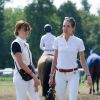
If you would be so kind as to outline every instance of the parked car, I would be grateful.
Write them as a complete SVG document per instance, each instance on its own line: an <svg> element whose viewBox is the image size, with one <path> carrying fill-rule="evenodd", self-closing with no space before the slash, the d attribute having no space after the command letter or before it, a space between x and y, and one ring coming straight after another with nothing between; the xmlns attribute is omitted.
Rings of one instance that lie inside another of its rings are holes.
<svg viewBox="0 0 100 100"><path fill-rule="evenodd" d="M13 69L11 68L5 68L3 71L3 76L13 76Z"/></svg>

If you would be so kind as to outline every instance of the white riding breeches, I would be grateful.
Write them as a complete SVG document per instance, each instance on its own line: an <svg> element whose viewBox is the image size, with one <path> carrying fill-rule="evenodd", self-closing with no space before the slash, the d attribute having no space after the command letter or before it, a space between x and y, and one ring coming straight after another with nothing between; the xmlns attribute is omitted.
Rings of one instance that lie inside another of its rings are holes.
<svg viewBox="0 0 100 100"><path fill-rule="evenodd" d="M19 72L15 72L17 73L14 73L13 82L15 86L16 90L16 92L17 100L26 100L27 96L27 92L30 97L30 100L40 100L39 97L38 92L35 92L34 81L33 79L29 81L24 81L20 75Z"/></svg>
<svg viewBox="0 0 100 100"><path fill-rule="evenodd" d="M68 86L68 97L69 99L67 100L77 100L78 91L79 81L79 75L78 71L70 72L65 72L67 73L56 71L55 79L56 85L56 87L55 87L58 98L58 100L66 100L67 99L66 96L66 92Z"/></svg>

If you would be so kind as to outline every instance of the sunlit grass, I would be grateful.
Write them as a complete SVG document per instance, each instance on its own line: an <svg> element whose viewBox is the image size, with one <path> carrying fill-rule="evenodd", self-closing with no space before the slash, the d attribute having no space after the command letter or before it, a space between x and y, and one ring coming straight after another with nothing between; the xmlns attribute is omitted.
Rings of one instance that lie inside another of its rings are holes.
<svg viewBox="0 0 100 100"><path fill-rule="evenodd" d="M11 77L3 77L1 78L0 76L0 100L16 100L16 94L15 87L13 83L13 78ZM87 94L89 93L89 86L88 86L86 81L82 81L79 86L79 90L80 94L78 96L78 100L100 100L100 96L98 95L99 96L95 95L91 95ZM39 93L41 100L45 100L41 98L43 98L41 95L41 87L39 87Z"/></svg>

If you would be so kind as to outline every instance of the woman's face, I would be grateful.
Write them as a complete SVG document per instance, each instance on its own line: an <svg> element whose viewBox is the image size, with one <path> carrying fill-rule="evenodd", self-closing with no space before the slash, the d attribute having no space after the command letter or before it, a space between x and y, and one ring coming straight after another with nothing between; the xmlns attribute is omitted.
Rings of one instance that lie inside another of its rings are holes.
<svg viewBox="0 0 100 100"><path fill-rule="evenodd" d="M72 27L70 22L65 20L63 23L63 27L62 30L63 28L63 33L71 35L73 34L74 28Z"/></svg>
<svg viewBox="0 0 100 100"><path fill-rule="evenodd" d="M21 27L20 31L19 29L18 31L19 34L17 35L24 39L28 39L27 38L29 34L29 30L25 27L23 27L25 26Z"/></svg>

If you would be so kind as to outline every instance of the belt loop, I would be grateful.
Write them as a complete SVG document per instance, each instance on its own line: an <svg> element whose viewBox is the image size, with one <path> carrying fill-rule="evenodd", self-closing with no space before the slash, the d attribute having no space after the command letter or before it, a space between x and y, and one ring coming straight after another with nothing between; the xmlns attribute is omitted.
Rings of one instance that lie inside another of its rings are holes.
<svg viewBox="0 0 100 100"><path fill-rule="evenodd" d="M59 73L60 71L60 69L58 68Z"/></svg>
<svg viewBox="0 0 100 100"><path fill-rule="evenodd" d="M60 72L58 67L58 70L57 68L58 72Z"/></svg>
<svg viewBox="0 0 100 100"><path fill-rule="evenodd" d="M75 72L74 68L73 67L73 72Z"/></svg>

